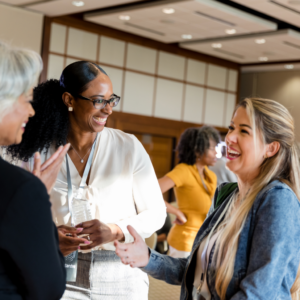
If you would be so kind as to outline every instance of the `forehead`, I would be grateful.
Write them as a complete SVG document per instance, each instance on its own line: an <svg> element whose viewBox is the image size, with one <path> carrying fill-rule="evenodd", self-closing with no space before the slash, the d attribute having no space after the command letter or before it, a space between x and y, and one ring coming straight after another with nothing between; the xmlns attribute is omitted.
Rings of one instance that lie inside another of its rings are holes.
<svg viewBox="0 0 300 300"><path fill-rule="evenodd" d="M235 125L244 124L251 126L251 122L246 110L244 107L239 107L235 112L233 116L232 121Z"/></svg>
<svg viewBox="0 0 300 300"><path fill-rule="evenodd" d="M109 77L103 73L99 73L99 75L89 83L87 89L84 93L86 95L104 95L109 94L109 95L113 94L113 90L112 83Z"/></svg>

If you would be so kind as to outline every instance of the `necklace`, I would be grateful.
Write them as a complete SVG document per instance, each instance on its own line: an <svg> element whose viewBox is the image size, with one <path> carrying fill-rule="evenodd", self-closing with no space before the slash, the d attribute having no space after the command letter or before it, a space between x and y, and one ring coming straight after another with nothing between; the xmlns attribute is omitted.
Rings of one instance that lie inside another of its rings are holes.
<svg viewBox="0 0 300 300"><path fill-rule="evenodd" d="M86 156L90 151L93 146L94 142L92 145L89 149L87 153L82 157L81 157L69 141L67 141L71 144L72 148L78 156L80 158L80 162L83 163L84 163L84 159Z"/></svg>

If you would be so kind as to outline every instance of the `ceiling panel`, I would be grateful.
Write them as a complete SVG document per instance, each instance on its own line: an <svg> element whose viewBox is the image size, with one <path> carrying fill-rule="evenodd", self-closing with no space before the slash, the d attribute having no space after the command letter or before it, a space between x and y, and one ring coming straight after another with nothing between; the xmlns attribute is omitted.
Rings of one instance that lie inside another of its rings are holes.
<svg viewBox="0 0 300 300"><path fill-rule="evenodd" d="M286 22L293 25L300 27L300 1L296 0L230 0L232 1L266 14L278 19Z"/></svg>
<svg viewBox="0 0 300 300"><path fill-rule="evenodd" d="M39 1L31 0L26 0L26 2L34 3L36 4L24 5L28 8L42 13L48 16L55 16L78 13L85 11L99 9L111 6L119 5L142 1L140 0L87 0L83 0L84 5L78 7L73 5L71 0L56 0L44 1L41 3L36 3ZM25 2L25 0L11 0L17 2Z"/></svg>
<svg viewBox="0 0 300 300"><path fill-rule="evenodd" d="M103 12L87 14L84 16L85 20L135 34L167 43L180 42L185 40L181 35L191 35L192 40L206 39L210 38L228 36L225 31L229 29L234 29L237 34L246 34L270 31L277 29L277 25L274 23L236 9L216 1L210 0L176 0L172 1L162 1L145 4L137 4L125 9L111 10ZM175 13L167 14L162 11L167 8L173 9ZM121 16L126 17L128 20L120 20Z"/></svg>
<svg viewBox="0 0 300 300"><path fill-rule="evenodd" d="M299 60L300 56L300 33L289 29L287 30L281 30L274 32L244 36L238 36L227 38L211 39L203 41L198 41L182 43L179 45L184 48L214 56L243 64L248 63L260 63L262 58L266 61L282 61ZM262 44L256 43L257 38L266 42ZM212 48L218 44L219 48Z"/></svg>

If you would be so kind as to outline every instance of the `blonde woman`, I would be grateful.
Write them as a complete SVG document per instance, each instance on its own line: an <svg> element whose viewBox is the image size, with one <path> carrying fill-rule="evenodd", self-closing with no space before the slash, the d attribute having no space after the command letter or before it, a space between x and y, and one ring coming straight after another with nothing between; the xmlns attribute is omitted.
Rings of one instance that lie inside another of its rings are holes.
<svg viewBox="0 0 300 300"><path fill-rule="evenodd" d="M142 240L132 227L130 231L135 239L134 243L125 245L115 241L116 251L124 264L129 264L133 267L143 267L143 271L158 279L182 286L180 299L203 300L226 300L261 299L265 300L284 299L296 299L296 293L299 287L299 278L298 269L300 258L300 241L299 164L295 142L294 121L285 107L272 100L251 98L242 100L235 111L226 137L227 151L227 167L238 176L238 184L222 184L216 191L211 209L195 239L191 255L187 258L178 259L159 254L147 248Z"/></svg>

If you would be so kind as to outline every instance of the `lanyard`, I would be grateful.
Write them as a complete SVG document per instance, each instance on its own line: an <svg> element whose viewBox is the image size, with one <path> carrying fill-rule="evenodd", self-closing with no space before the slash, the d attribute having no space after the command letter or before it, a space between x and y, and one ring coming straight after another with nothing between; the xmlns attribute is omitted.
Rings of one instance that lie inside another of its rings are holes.
<svg viewBox="0 0 300 300"><path fill-rule="evenodd" d="M95 148L97 137L99 135L97 135L92 147L86 166L84 171L83 176L80 183L79 189L84 187L86 185L86 181L91 168L93 156ZM70 214L72 215L71 204L73 192L72 184L71 179L69 166L68 159L68 155L66 155L66 163L67 173L68 193L68 205Z"/></svg>

